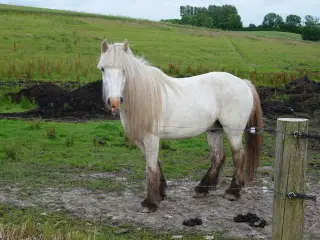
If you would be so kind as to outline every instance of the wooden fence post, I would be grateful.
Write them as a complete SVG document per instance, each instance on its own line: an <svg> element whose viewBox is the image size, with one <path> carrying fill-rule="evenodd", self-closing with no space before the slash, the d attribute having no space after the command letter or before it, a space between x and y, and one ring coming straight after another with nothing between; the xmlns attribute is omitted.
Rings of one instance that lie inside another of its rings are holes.
<svg viewBox="0 0 320 240"><path fill-rule="evenodd" d="M304 199L288 198L288 194L290 192L303 194L305 191L305 178L307 166L307 139L297 136L289 135L296 131L299 133L308 133L308 119L290 118L278 118L277 123L276 152L274 195L273 210L273 224L272 228L273 236L273 240L301 240L303 235L304 221Z"/></svg>

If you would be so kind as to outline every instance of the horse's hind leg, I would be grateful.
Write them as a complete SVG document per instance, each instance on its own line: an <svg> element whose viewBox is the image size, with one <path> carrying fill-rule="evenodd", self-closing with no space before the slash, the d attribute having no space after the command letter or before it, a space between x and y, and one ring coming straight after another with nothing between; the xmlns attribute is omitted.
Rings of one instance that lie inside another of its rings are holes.
<svg viewBox="0 0 320 240"><path fill-rule="evenodd" d="M227 134L230 144L231 148L234 167L233 177L231 183L229 187L226 191L224 197L229 200L232 201L236 200L241 197L240 196L240 191L242 186L243 188L244 184L244 177L243 172L245 161L245 153L243 149L242 140L242 136L243 132L238 130L234 130L224 129Z"/></svg>
<svg viewBox="0 0 320 240"><path fill-rule="evenodd" d="M209 189L215 189L217 184L218 184L220 171L225 161L225 151L223 145L223 131L221 127L221 130L220 130L213 132L208 132L207 135L208 144L209 144L211 152L211 165L204 176L203 177L198 185L195 189L196 195L193 197L200 198L198 197L203 197L207 195L209 191Z"/></svg>

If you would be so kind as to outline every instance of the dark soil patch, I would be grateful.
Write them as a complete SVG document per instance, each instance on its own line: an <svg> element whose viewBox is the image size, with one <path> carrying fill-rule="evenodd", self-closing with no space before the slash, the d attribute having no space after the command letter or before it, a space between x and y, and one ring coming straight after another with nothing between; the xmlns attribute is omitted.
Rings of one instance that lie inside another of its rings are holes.
<svg viewBox="0 0 320 240"><path fill-rule="evenodd" d="M265 116L275 119L283 115L290 116L299 117L301 116L309 118L320 117L320 83L311 80L306 76L297 79L285 85L284 88L268 88L264 87L258 88L258 92L260 96L262 104L262 108Z"/></svg>
<svg viewBox="0 0 320 240"><path fill-rule="evenodd" d="M61 118L69 118L90 119L94 118L113 119L111 112L105 108L102 98L102 81L98 79L98 81L87 84L71 92L65 90L57 85L50 83L43 83L37 84L25 89L23 89L17 93L8 93L7 95L15 102L19 102L23 96L35 101L39 108L22 113L13 113L5 114L6 116L23 117Z"/></svg>
<svg viewBox="0 0 320 240"><path fill-rule="evenodd" d="M305 76L292 81L287 84L282 88L266 88L262 87L258 88L258 92L261 99L262 108L268 127L274 129L276 126L276 119L280 117L296 117L307 118L310 120L309 129L309 133L313 135L320 136L320 83L311 80ZM309 148L318 151L320 148L320 141L316 139L309 139Z"/></svg>

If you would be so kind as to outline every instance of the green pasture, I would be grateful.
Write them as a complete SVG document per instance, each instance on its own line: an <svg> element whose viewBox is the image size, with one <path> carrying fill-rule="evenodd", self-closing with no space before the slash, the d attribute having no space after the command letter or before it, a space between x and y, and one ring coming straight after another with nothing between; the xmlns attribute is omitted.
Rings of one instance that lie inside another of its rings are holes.
<svg viewBox="0 0 320 240"><path fill-rule="evenodd" d="M78 185L79 183L71 181L72 175L82 171L89 172L116 172L120 171L129 172L127 177L134 181L144 184L145 176L145 161L143 155L139 149L128 144L119 121L109 121L82 123L63 123L45 122L40 120L28 121L20 121L0 120L0 127L5 130L0 133L1 147L0 154L1 163L6 167L0 169L3 185L12 184L18 182L24 186L45 187L49 181L52 187L63 186L67 184ZM178 179L188 176L198 180L210 164L210 156L205 134L196 138L179 140L162 141L160 158L163 162L163 168L167 179ZM231 153L227 145L228 161L225 171L232 170ZM273 159L267 156L262 157L264 165L273 165ZM89 185L99 187L107 183ZM29 180L28 176L33 176Z"/></svg>
<svg viewBox="0 0 320 240"><path fill-rule="evenodd" d="M275 38L283 39L292 40L302 41L302 38L300 34L293 33L287 32L268 31L267 31L237 31L245 34L249 34L260 37Z"/></svg>
<svg viewBox="0 0 320 240"><path fill-rule="evenodd" d="M279 34L270 32L268 37L258 37L253 34L244 34L240 32L221 31L208 29L184 27L143 20L132 20L128 18L107 17L74 13L70 12L62 14L63 11L33 11L34 8L12 7L5 5L0 5L0 65L0 79L33 79L93 81L101 78L100 73L96 66L100 51L100 43L105 37L111 42L123 41L127 38L135 54L143 56L154 65L173 75L192 75L209 71L219 70L235 72L241 75L240 72L273 72L320 71L320 44L293 40L291 35L280 39L271 36ZM173 65L178 71L170 71L169 63Z"/></svg>

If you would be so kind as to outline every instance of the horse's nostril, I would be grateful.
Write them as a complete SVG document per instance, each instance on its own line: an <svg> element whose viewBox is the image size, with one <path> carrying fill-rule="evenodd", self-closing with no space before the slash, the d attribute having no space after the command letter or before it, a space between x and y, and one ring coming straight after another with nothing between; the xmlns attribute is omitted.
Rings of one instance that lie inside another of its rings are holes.
<svg viewBox="0 0 320 240"><path fill-rule="evenodd" d="M122 105L123 101L123 98L121 96L120 98L120 102Z"/></svg>
<svg viewBox="0 0 320 240"><path fill-rule="evenodd" d="M107 100L107 104L110 106L111 105L111 101L109 97Z"/></svg>

